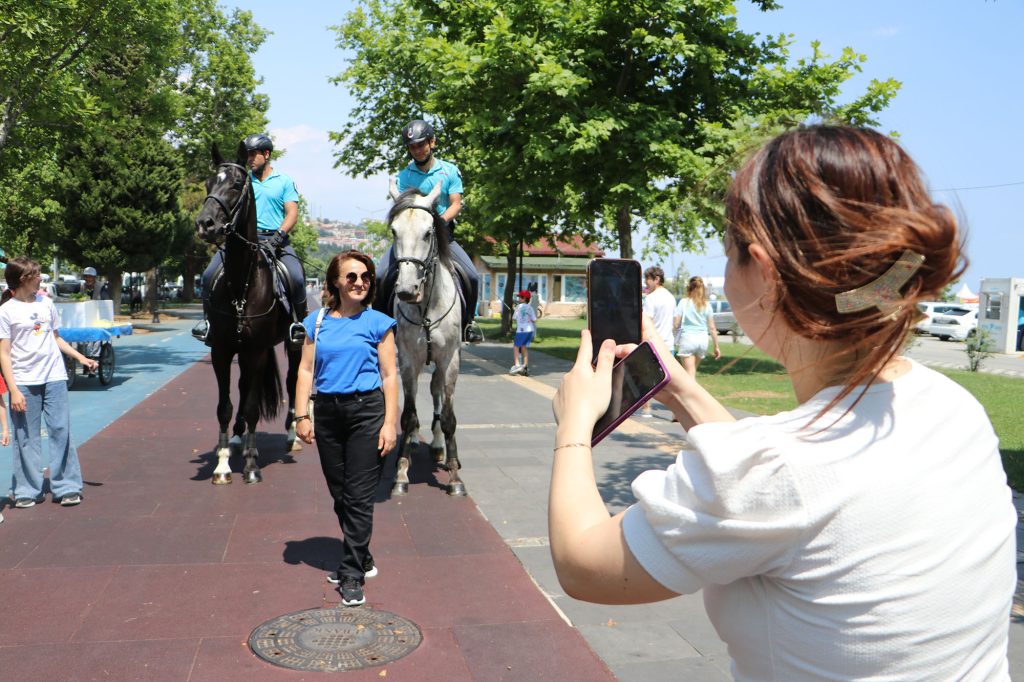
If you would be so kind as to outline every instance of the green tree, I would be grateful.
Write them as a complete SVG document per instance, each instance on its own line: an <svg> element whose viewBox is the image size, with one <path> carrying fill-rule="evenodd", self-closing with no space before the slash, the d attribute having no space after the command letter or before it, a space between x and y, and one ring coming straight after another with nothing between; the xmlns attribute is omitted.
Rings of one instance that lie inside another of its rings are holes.
<svg viewBox="0 0 1024 682"><path fill-rule="evenodd" d="M61 199L65 209L65 218L62 224L51 232L50 237L62 253L75 254L75 259L92 264L109 280L115 300L119 300L121 273L125 271L146 271L157 266L172 252L182 249L186 240L191 239L190 217L181 209L182 174L180 160L169 142L162 138L143 135L112 135L98 133L86 143L70 150L61 181ZM77 158L90 158L89 164L77 163Z"/></svg>
<svg viewBox="0 0 1024 682"><path fill-rule="evenodd" d="M470 214L477 239L486 233L507 244L557 230L580 233L632 256L632 233L641 221L650 226L654 250L691 248L721 228L721 197L731 172L749 149L766 136L816 117L869 124L900 87L896 80L872 81L863 94L844 106L838 103L841 85L861 68L864 57L849 49L831 60L813 43L811 56L790 65L790 39L784 36L761 38L739 30L732 1L626 0L611 3L598 0L438 0L429 4L405 0L367 0L337 28L339 45L355 53L336 83L348 85L358 102L348 124L332 136L340 148L337 164L359 174L395 169L402 154L395 132L410 116L427 112L436 123L448 153L471 173ZM774 0L758 0L761 9L775 9Z"/></svg>

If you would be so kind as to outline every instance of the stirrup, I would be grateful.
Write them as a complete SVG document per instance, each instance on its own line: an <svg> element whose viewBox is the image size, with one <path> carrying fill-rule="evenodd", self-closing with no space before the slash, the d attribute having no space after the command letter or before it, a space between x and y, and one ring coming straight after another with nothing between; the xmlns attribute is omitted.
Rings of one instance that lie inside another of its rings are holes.
<svg viewBox="0 0 1024 682"><path fill-rule="evenodd" d="M191 331L192 336L201 342L206 343L209 332L209 324L207 320L203 318Z"/></svg>
<svg viewBox="0 0 1024 682"><path fill-rule="evenodd" d="M299 322L294 322L289 326L288 335L289 343L293 349L301 347L307 337L304 325Z"/></svg>
<svg viewBox="0 0 1024 682"><path fill-rule="evenodd" d="M482 331L475 322L472 322L466 326L464 334L465 341L471 344L476 344L484 341L484 337Z"/></svg>

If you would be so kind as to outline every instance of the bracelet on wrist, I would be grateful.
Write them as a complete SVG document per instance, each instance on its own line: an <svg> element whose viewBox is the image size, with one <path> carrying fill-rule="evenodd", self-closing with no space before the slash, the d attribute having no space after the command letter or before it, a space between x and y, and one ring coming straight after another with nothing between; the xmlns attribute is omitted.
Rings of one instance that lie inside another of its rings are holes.
<svg viewBox="0 0 1024 682"><path fill-rule="evenodd" d="M552 450L556 452L563 449L572 448L576 448L581 447L590 450L592 449L590 443L580 442L573 442L555 446Z"/></svg>
<svg viewBox="0 0 1024 682"><path fill-rule="evenodd" d="M310 415L308 414L304 414L306 415L298 415L294 417L293 421L296 423L303 420L311 419Z"/></svg>

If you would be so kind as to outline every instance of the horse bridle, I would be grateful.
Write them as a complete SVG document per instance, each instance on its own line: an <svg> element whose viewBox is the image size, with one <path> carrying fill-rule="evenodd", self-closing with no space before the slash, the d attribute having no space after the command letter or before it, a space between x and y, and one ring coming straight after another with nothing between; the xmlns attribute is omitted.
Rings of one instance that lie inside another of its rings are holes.
<svg viewBox="0 0 1024 682"><path fill-rule="evenodd" d="M250 182L250 176L246 168L239 164L231 162L223 162L218 165L218 168L230 167L238 169L242 171L245 178L238 198L233 207L229 209L221 197L214 194L208 194L203 201L204 207L206 202L212 199L216 202L228 219L217 231L218 234L237 234L238 230L237 225L240 210L245 200Z"/></svg>
<svg viewBox="0 0 1024 682"><path fill-rule="evenodd" d="M396 266L404 262L412 263L418 267L423 273L423 277L426 278L428 272L432 272L439 259L438 256L437 235L436 228L432 225L430 231L431 238L429 250L426 261L417 258L409 257L396 257L394 260ZM436 220L437 216L431 208L414 204L406 208L421 210L427 212L432 218L432 220Z"/></svg>
<svg viewBox="0 0 1024 682"><path fill-rule="evenodd" d="M426 289L419 308L421 318L419 322L410 319L399 306L398 313L410 324L423 326L426 337L427 353L426 364L430 364L432 354L431 331L437 328L452 310L458 296L453 297L452 302L447 311L438 319L433 321L426 317L424 304L428 304L431 296L434 279L434 272L440 260L436 225L432 224L430 230L431 242L426 261L412 257L397 257L397 247L394 260L396 269L403 262L411 263L417 266L422 273L422 280L427 280ZM435 222L438 218L432 208L413 204L406 208L421 210L429 213Z"/></svg>
<svg viewBox="0 0 1024 682"><path fill-rule="evenodd" d="M211 199L215 201L229 219L218 229L217 233L236 237L246 244L254 253L246 276L245 291L241 299L232 299L232 305L236 322L236 332L240 335L242 331L242 320L263 317L271 313L277 301L272 297L270 306L267 311L253 315L244 315L244 311L247 301L247 294L252 282L252 276L257 257L255 252L259 250L259 243L252 243L239 233L237 224L241 209L247 197L251 178L247 169L242 165L231 162L223 162L218 164L218 168L231 167L241 170L245 178L238 199L230 210L221 197L214 194L208 194L204 200L203 205Z"/></svg>

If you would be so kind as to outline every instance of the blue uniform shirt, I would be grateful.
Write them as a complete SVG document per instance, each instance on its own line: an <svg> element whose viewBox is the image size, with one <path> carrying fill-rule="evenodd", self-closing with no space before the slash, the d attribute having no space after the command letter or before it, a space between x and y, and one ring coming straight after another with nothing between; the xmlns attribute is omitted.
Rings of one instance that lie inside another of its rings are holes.
<svg viewBox="0 0 1024 682"><path fill-rule="evenodd" d="M289 201L298 203L299 197L293 181L290 177L282 173L272 171L271 175L262 182L250 172L252 183L254 189L257 217L257 227L259 231L277 231L284 219L284 204Z"/></svg>
<svg viewBox="0 0 1024 682"><path fill-rule="evenodd" d="M440 182L442 188L436 204L438 215L444 213L450 205L449 194L463 194L463 185L460 171L454 164L442 160L435 157L429 172L422 172L413 161L398 174L398 188L400 192L413 188L418 188L423 194L427 194Z"/></svg>
<svg viewBox="0 0 1024 682"><path fill-rule="evenodd" d="M388 331L394 328L398 323L392 318L370 307L353 316L337 318L325 315L316 339L316 354L314 366L314 385L317 393L350 393L374 390L382 385L377 347ZM313 338L319 308L310 313L303 321L308 337Z"/></svg>

